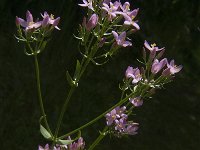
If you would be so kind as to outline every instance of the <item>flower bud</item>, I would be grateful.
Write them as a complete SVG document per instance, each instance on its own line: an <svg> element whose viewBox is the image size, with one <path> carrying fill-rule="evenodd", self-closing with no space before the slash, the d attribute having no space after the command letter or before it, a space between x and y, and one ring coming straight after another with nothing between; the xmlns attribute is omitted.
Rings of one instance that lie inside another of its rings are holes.
<svg viewBox="0 0 200 150"><path fill-rule="evenodd" d="M16 26L20 26L20 21L18 17L16 15L16 22L15 20Z"/></svg>
<svg viewBox="0 0 200 150"><path fill-rule="evenodd" d="M90 17L90 18L87 24L86 25L86 29L89 31L94 28L95 28L98 22L98 15L94 14Z"/></svg>

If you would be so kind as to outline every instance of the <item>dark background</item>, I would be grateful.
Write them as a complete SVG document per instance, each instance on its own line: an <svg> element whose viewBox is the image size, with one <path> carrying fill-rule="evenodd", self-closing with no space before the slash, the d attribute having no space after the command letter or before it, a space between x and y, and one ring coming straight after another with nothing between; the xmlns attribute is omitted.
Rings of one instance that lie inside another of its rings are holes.
<svg viewBox="0 0 200 150"><path fill-rule="evenodd" d="M182 64L184 68L176 77L176 81L164 87L165 89L157 92L153 99L147 100L143 106L135 110L137 116L133 117L135 121L140 123L139 135L121 139L106 137L96 150L133 150L200 150L200 99L199 101L200 90L200 0L134 0L132 6L135 8L139 7L140 11L138 17L141 30L132 36L133 48L129 48L124 49L106 65L99 67L90 65L80 83L78 88L73 97L64 119L64 123L62 127L62 133L66 133L82 125L98 115L114 104L120 96L120 92L118 86L124 76L127 65L137 66L136 58L141 58L141 48L145 39L151 42L156 42L161 47L166 46L166 56L171 59L174 58L178 64ZM47 11L61 17L60 27L62 31L55 31L51 41L44 52L39 57L41 71L42 89L46 111L48 115L50 126L54 129L62 104L66 96L69 87L66 80L65 74L66 70L72 71L75 66L76 58L81 58L77 49L77 40L73 38L73 34L77 34L77 30L78 24L82 22L82 18L85 10L77 6L78 1L68 0L53 1L51 0L1 0L0 3L0 109L0 133L1 149L13 150L33 150L37 149L38 144L46 144L39 131L39 126L38 122L40 114L36 89L33 58L26 56L23 52L23 46L15 40L13 35L16 33L15 20L16 15L24 18L27 9L31 11L34 16L40 17L39 12ZM98 135L98 131L102 129L106 119L102 119L100 122L82 131L87 146Z"/></svg>

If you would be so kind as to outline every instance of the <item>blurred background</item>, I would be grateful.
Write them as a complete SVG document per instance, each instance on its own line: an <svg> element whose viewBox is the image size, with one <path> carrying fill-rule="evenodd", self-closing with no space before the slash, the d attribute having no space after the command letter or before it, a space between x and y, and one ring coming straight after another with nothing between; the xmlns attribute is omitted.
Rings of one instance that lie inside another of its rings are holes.
<svg viewBox="0 0 200 150"><path fill-rule="evenodd" d="M137 66L136 58L141 58L141 50L145 39L152 43L156 42L159 47L165 47L166 51L165 56L171 59L174 58L177 64L182 64L184 67L181 73L177 74L176 79L162 90L157 92L153 99L147 100L143 106L135 110L136 115L133 120L141 124L138 135L120 139L107 136L100 145L95 148L98 150L164 150L199 150L200 144L200 81L199 77L200 73L200 0L135 0L129 0L132 4L132 8L140 8L138 18L141 30L132 36L133 47L124 49L108 63L106 65L98 67L91 64L88 68L77 89L73 97L64 119L61 133L66 133L76 128L89 121L104 111L115 103L120 96L120 91L118 86L124 76L124 73L128 65ZM13 37L16 32L15 21L15 16L25 18L26 10L30 10L36 18L41 16L39 13L46 11L62 18L59 27L62 31L55 31L51 40L46 49L39 57L41 73L43 98L51 128L54 129L62 105L69 89L65 76L66 70L73 71L75 66L76 58L81 58L77 48L78 41L72 36L77 33L77 27L82 21L85 11L76 5L82 1L68 0L61 0L57 1L47 0L1 0L0 3L0 109L0 133L1 149L13 150L36 150L39 144L44 145L47 141L44 140L39 131L39 123L40 113L36 89L33 58L25 55L23 51L23 45ZM97 123L82 131L82 135L86 141L86 146L96 137L105 124L104 118Z"/></svg>

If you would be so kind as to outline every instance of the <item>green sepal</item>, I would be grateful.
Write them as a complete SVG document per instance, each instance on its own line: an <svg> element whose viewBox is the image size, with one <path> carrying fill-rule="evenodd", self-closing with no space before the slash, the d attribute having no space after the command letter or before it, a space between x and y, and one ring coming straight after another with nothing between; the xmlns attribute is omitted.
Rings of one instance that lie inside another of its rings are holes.
<svg viewBox="0 0 200 150"><path fill-rule="evenodd" d="M40 124L40 131L44 138L48 139L52 139L52 137L50 133Z"/></svg>

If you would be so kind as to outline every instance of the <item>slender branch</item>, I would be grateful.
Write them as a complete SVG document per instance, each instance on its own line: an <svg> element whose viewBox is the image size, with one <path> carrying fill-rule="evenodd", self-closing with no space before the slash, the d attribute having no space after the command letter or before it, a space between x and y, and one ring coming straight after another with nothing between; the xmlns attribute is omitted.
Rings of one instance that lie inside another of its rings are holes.
<svg viewBox="0 0 200 150"><path fill-rule="evenodd" d="M59 138L59 139L63 139L69 136L70 135L75 133L91 125L103 117L109 112L118 106L122 105L124 103L131 97L136 93L132 93L125 98L113 106L103 113L94 119L82 126L64 135L60 137Z"/></svg>
<svg viewBox="0 0 200 150"><path fill-rule="evenodd" d="M41 91L40 80L39 63L38 65L38 61L37 56L35 53L34 57L35 63L36 76L37 84L38 95L40 107L42 115L43 116L45 125L47 129L50 133L52 136L52 133L48 124L44 108L42 97Z"/></svg>
<svg viewBox="0 0 200 150"><path fill-rule="evenodd" d="M106 132L108 128L109 127L105 126L102 132L101 134L100 132L100 134L97 138L91 145L88 150L93 150L97 145L98 144L102 141L101 140L108 134Z"/></svg>
<svg viewBox="0 0 200 150"><path fill-rule="evenodd" d="M61 111L61 114L60 114L56 129L54 137L56 138L58 134L60 128L61 122L62 124L63 117L67 107L70 99L75 89L75 86L72 86L68 94L67 99L66 99Z"/></svg>

